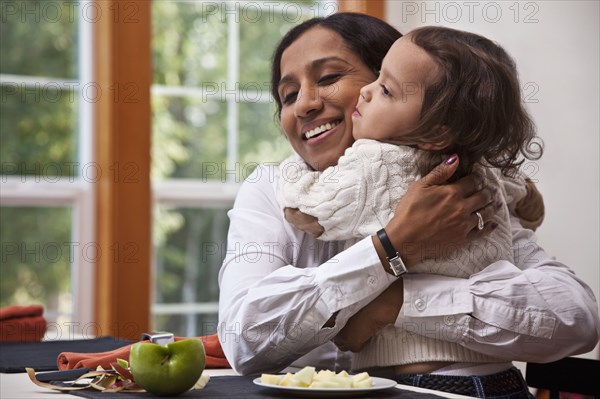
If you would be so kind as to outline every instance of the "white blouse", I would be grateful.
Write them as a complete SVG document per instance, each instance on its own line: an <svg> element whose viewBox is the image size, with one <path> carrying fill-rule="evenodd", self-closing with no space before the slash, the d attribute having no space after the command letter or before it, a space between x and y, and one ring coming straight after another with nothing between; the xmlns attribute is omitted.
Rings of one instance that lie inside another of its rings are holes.
<svg viewBox="0 0 600 399"><path fill-rule="evenodd" d="M279 167L260 165L246 180L240 189L233 208L229 213L230 221L226 256L219 274L220 293L218 334L225 354L233 368L241 374L278 371L292 364L299 367L308 364L324 368L339 369L348 367L348 355L339 351L329 342L341 329L352 315L386 289L396 278L385 272L369 236L342 252L343 242L322 242L286 223L276 197L276 187L279 175ZM397 327L409 322L416 333L444 340L456 340L470 349L511 361L545 362L592 350L600 337L600 322L596 300L590 288L566 266L548 255L538 246L533 232L522 228L517 220L512 220L515 264L504 261L496 262L468 279L426 274L409 274L404 276L404 304L396 322ZM337 312L336 325L330 328L321 327Z"/></svg>

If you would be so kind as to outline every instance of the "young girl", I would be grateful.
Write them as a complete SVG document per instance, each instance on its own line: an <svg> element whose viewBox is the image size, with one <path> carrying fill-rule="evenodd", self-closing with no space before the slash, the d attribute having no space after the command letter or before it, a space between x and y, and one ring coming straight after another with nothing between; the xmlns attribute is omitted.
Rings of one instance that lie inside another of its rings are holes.
<svg viewBox="0 0 600 399"><path fill-rule="evenodd" d="M526 183L517 168L524 162L521 155L529 159L540 159L541 148L536 152L532 146L535 135L534 126L522 104L516 69L513 61L503 49L489 40L476 34L440 27L425 27L413 31L396 42L385 56L378 80L362 88L353 118L353 134L356 141L340 159L338 164L319 172L312 170L296 155L282 162L279 196L289 222L294 222L293 213L296 209L319 220L309 231L323 240L346 240L349 245L380 230L392 217L397 203L410 184L426 174L450 154L457 154L461 160L457 178L472 172L477 173L489 185L497 186L503 201L497 204L497 211L491 221L485 221L479 212L475 212L478 229L482 230L486 222L496 227L490 235L475 241L465 248L446 248L442 258L430 259L426 253L421 256L423 261L408 271L442 274L458 277L467 277L498 260L514 260L509 216L517 202L526 195ZM304 133L308 139L320 133L316 130Z"/></svg>

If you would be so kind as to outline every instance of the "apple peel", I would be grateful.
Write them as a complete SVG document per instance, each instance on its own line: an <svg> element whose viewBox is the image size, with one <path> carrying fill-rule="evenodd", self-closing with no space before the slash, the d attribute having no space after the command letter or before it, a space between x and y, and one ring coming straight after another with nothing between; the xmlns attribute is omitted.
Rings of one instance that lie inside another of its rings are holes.
<svg viewBox="0 0 600 399"><path fill-rule="evenodd" d="M95 371L88 372L82 375L73 381L71 385L58 385L42 382L37 379L35 374L35 370L27 367L26 371L31 381L38 386L59 391L72 391L90 388L105 392L144 392L145 390L135 383L129 370L122 366L128 363L120 358L121 362L111 364L112 370L105 370L100 367Z"/></svg>

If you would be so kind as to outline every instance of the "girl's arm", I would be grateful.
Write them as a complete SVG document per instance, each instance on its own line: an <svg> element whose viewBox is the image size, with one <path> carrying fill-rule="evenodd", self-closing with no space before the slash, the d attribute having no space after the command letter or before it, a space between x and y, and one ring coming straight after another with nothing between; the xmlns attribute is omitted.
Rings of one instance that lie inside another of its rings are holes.
<svg viewBox="0 0 600 399"><path fill-rule="evenodd" d="M539 191L532 180L525 178L527 195L517 203L515 209L515 213L519 218L522 226L535 231L543 222L545 214L545 208L542 194Z"/></svg>

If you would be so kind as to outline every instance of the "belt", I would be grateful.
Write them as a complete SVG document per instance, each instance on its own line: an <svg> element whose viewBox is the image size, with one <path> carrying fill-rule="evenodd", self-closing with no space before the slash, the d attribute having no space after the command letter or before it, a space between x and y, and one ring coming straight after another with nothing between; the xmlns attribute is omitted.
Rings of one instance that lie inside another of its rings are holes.
<svg viewBox="0 0 600 399"><path fill-rule="evenodd" d="M523 392L523 397L529 397L528 392L528 388L519 370L513 367L508 370L493 374L477 376L459 376L435 374L400 374L389 376L400 384L425 388L451 393L477 397L483 397L513 395Z"/></svg>

